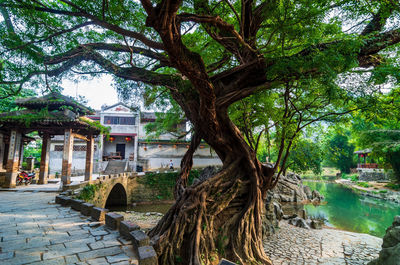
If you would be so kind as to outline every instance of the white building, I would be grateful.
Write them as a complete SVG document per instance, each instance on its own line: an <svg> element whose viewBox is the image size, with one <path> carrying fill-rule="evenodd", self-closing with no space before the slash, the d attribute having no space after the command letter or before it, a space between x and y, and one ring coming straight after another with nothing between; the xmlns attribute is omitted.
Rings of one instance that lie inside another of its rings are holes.
<svg viewBox="0 0 400 265"><path fill-rule="evenodd" d="M110 127L110 132L109 137L101 136L97 137L95 141L94 166L93 172L99 172L115 170L119 171L132 169L145 170L153 170L169 166L171 159L175 168L179 168L180 162L190 143L186 141L180 141L170 134L165 134L161 135L156 139L149 139L145 129L146 124L154 122L156 118L155 113L149 112L141 112L137 109L133 109L123 103L118 103L111 106L105 106L94 115L88 117L93 120L98 121L105 126ZM55 136L51 141L50 154L50 162L49 166L51 175L61 172L62 155L64 138ZM202 143L194 155L194 167L203 167L209 165L220 165L221 163L215 152L211 150L207 144ZM76 174L81 174L85 168L86 142L77 139L74 144L74 148L72 166L72 172ZM181 124L181 129L186 131L186 124ZM115 167L121 167L116 170Z"/></svg>

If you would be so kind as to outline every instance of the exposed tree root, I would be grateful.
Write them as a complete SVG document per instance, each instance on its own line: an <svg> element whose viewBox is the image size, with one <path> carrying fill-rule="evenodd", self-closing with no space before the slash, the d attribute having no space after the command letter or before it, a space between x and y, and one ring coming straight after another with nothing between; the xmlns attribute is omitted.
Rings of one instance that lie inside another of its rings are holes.
<svg viewBox="0 0 400 265"><path fill-rule="evenodd" d="M182 195L158 224L149 234L155 243L155 248L159 256L159 264L177 264L200 265L216 264L222 256L241 264L272 264L265 254L262 245L262 226L261 217L263 210L263 203L261 192L257 187L253 187L252 183L242 169L243 159L238 159L215 176L192 187L188 187Z"/></svg>

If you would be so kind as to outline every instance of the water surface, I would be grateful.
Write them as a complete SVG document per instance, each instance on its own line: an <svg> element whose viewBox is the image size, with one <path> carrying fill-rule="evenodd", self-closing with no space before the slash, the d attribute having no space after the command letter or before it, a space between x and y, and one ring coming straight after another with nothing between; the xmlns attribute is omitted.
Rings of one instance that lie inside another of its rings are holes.
<svg viewBox="0 0 400 265"><path fill-rule="evenodd" d="M326 219L328 225L344 230L362 233L367 233L376 236L383 237L387 228L392 224L394 216L400 215L400 205L395 203L369 197L362 196L351 190L351 189L335 183L313 182L306 181L302 182L313 190L318 190L325 198L326 204L317 206L311 204L304 206L308 216L322 217Z"/></svg>

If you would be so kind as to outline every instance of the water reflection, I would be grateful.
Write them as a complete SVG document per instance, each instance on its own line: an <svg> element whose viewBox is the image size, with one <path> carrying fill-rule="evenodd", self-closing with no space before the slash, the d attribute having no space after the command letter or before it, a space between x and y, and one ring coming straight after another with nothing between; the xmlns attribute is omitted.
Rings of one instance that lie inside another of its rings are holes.
<svg viewBox="0 0 400 265"><path fill-rule="evenodd" d="M318 182L309 182L305 181L304 184L309 186L312 189L318 190L325 198L327 204L318 206L308 205L304 206L308 216L325 217L329 223L326 224L345 230L363 233L367 233L376 236L383 237L386 229L392 223L394 215L400 215L400 205L373 198L361 196L349 189L338 184Z"/></svg>

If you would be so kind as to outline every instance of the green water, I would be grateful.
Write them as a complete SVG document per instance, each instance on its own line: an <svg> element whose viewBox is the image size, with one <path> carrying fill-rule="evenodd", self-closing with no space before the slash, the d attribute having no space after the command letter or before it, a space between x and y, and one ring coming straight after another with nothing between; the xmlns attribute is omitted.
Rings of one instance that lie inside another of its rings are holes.
<svg viewBox="0 0 400 265"><path fill-rule="evenodd" d="M400 215L400 205L382 200L359 195L350 189L338 184L333 183L313 182L304 181L304 184L309 186L313 190L319 191L325 198L326 204L317 206L309 205L304 206L308 216L322 217L326 219L329 225L344 230L370 234L376 236L383 237L386 229L392 223L394 215Z"/></svg>

